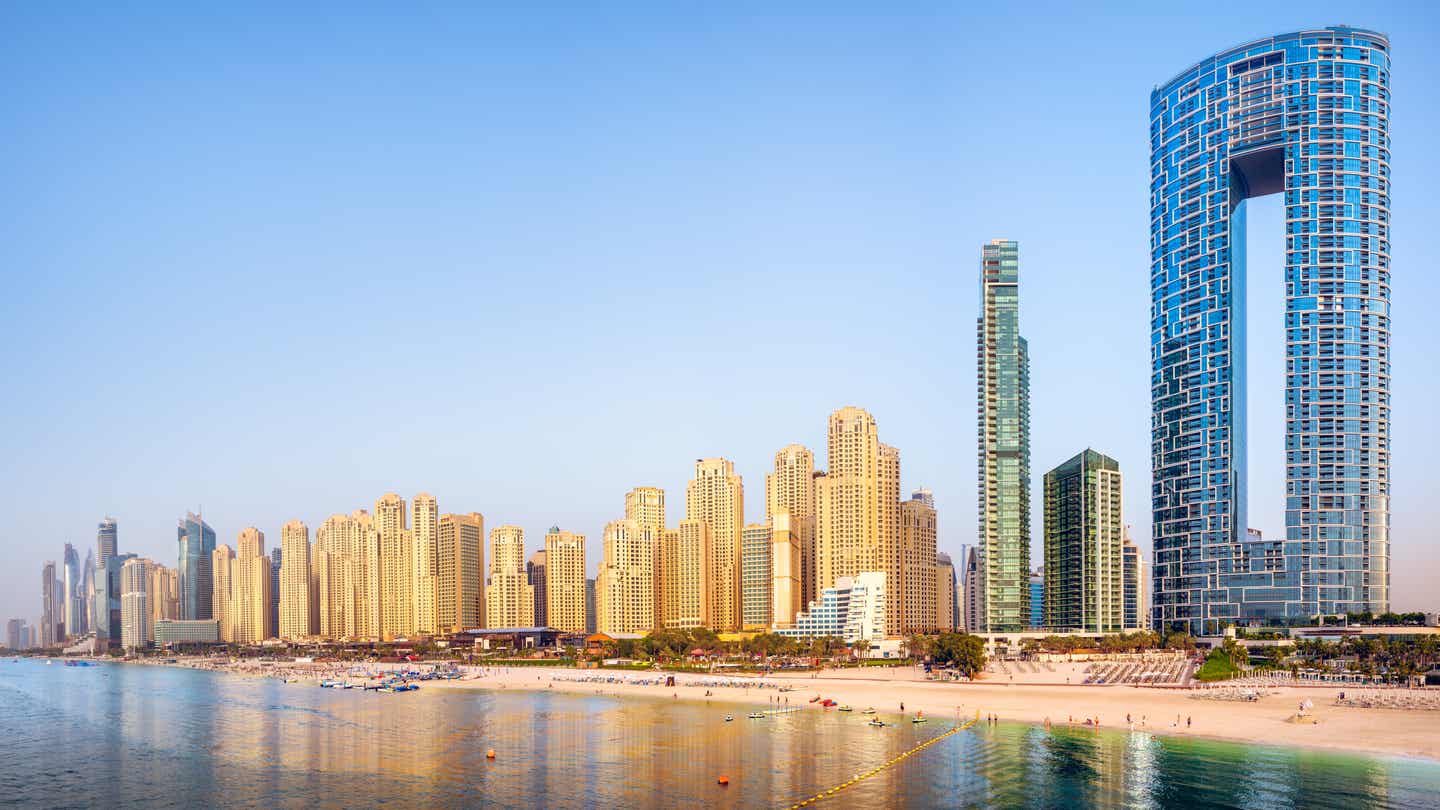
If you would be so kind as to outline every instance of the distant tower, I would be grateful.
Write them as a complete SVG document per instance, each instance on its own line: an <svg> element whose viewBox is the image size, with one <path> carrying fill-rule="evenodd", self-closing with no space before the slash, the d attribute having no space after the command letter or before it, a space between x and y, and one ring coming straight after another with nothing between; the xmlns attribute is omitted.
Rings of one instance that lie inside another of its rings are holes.
<svg viewBox="0 0 1440 810"><path fill-rule="evenodd" d="M198 514L188 513L179 522L177 530L178 554L179 606L180 618L185 620L208 619L214 618L211 601L213 595L212 556L215 546L215 532Z"/></svg>
<svg viewBox="0 0 1440 810"><path fill-rule="evenodd" d="M439 520L437 548L437 624L440 632L456 632L484 627L485 592L484 587L485 570L484 559L484 517L479 512L465 515L453 514L442 515Z"/></svg>
<svg viewBox="0 0 1440 810"><path fill-rule="evenodd" d="M375 504L375 524L379 532L380 578L379 604L381 616L380 636L389 639L407 636L414 631L413 590L414 569L413 554L413 537L407 526L405 501L395 493L386 493Z"/></svg>
<svg viewBox="0 0 1440 810"><path fill-rule="evenodd" d="M106 562L117 554L118 542L118 529L117 522L112 518L107 516L98 524L97 539L98 560L97 567L103 567Z"/></svg>
<svg viewBox="0 0 1440 810"><path fill-rule="evenodd" d="M1120 632L1124 627L1123 596L1123 556L1122 477L1116 460L1088 449L1044 474L1045 525L1044 530L1045 567L1043 624L1047 629L1099 633Z"/></svg>
<svg viewBox="0 0 1440 810"><path fill-rule="evenodd" d="M663 550L661 545L664 531L666 527L665 494L663 489L655 487L637 487L627 492L625 500L625 518L636 522L639 531L651 544L653 569L652 576L654 600L653 614L657 626L663 626L664 603Z"/></svg>
<svg viewBox="0 0 1440 810"><path fill-rule="evenodd" d="M232 572L233 614L232 623L236 643L255 645L276 635L271 618L271 606L273 589L272 560L264 554L264 533L254 527L248 527L241 532L237 540L237 554Z"/></svg>
<svg viewBox="0 0 1440 810"><path fill-rule="evenodd" d="M412 551L413 579L413 621L416 632L427 635L434 634L437 629L437 539L439 514L437 500L429 494L422 493L415 496L412 501L413 526L412 530L414 546Z"/></svg>
<svg viewBox="0 0 1440 810"><path fill-rule="evenodd" d="M654 544L634 520L611 521L605 528L603 538L604 555L596 577L597 630L603 633L646 633L655 627L654 617L653 562Z"/></svg>
<svg viewBox="0 0 1440 810"><path fill-rule="evenodd" d="M281 639L298 640L314 636L317 632L314 622L317 615L312 577L313 568L308 526L303 521L293 520L283 525L281 538L282 560L280 568L280 601L278 635Z"/></svg>

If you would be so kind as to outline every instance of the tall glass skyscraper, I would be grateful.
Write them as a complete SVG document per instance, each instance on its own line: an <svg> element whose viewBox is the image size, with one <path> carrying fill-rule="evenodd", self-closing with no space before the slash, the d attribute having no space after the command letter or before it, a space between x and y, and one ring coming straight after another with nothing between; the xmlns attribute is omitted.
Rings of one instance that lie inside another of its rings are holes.
<svg viewBox="0 0 1440 810"><path fill-rule="evenodd" d="M1213 633L1226 623L1389 608L1389 126L1389 43L1383 35L1344 26L1267 37L1206 58L1151 92L1152 187L1152 499L1154 548L1152 616L1160 625ZM1283 192L1285 205L1286 505L1284 539L1265 540L1246 529L1246 199Z"/></svg>
<svg viewBox="0 0 1440 810"><path fill-rule="evenodd" d="M215 548L215 532L199 516L189 512L177 527L178 559L179 610L181 620L212 619L212 553Z"/></svg>
<svg viewBox="0 0 1440 810"><path fill-rule="evenodd" d="M1018 294L1018 243L1007 240L994 240L983 246L981 268L981 313L977 321L979 522L980 564L983 591L978 594L979 628L969 628L971 632L1021 631L1028 627L1030 616L1030 514L1028 344L1019 331Z"/></svg>
<svg viewBox="0 0 1440 810"><path fill-rule="evenodd" d="M118 526L115 520L107 516L103 521L99 523L97 533L98 567L103 567L107 560L117 555L118 539Z"/></svg>
<svg viewBox="0 0 1440 810"><path fill-rule="evenodd" d="M64 575L64 601L63 618L66 636L78 636L84 632L84 606L80 560L77 552L71 544L66 543L64 547L63 561Z"/></svg>

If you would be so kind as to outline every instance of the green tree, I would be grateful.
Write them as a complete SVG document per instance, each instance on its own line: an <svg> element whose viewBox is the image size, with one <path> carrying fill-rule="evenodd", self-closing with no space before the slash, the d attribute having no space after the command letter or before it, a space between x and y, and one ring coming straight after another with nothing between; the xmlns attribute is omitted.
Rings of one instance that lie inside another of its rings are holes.
<svg viewBox="0 0 1440 810"><path fill-rule="evenodd" d="M986 659L983 639L967 633L942 633L935 639L931 655L940 663L952 665L964 676L972 679L985 669Z"/></svg>

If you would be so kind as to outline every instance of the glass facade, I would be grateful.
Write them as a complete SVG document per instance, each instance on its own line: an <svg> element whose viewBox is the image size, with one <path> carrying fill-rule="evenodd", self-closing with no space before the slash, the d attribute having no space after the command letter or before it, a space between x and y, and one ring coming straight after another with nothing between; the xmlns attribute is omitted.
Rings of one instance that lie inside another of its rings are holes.
<svg viewBox="0 0 1440 810"><path fill-rule="evenodd" d="M1117 461L1088 448L1044 475L1044 583L1044 627L1056 630L1081 630L1096 633L1119 632L1124 626L1122 478Z"/></svg>
<svg viewBox="0 0 1440 810"><path fill-rule="evenodd" d="M1021 631L1029 625L1030 611L1030 513L1028 344L1019 331L1018 292L1018 243L1007 240L994 240L983 246L981 268L981 314L977 321L979 529L982 592L978 594L978 625L971 632Z"/></svg>
<svg viewBox="0 0 1440 810"><path fill-rule="evenodd" d="M1152 202L1151 268L1153 591L1152 616L1157 625L1215 634L1224 624L1389 608L1389 82L1389 44L1383 34L1336 26L1264 38L1205 59L1151 92ZM1246 519L1245 218L1247 198L1282 193L1285 211L1286 499L1284 539L1252 547Z"/></svg>
<svg viewBox="0 0 1440 810"><path fill-rule="evenodd" d="M215 533L198 515L187 513L186 517L180 521L177 530L178 560L179 609L181 620L207 620L213 618L212 607L212 564L211 555L215 548Z"/></svg>

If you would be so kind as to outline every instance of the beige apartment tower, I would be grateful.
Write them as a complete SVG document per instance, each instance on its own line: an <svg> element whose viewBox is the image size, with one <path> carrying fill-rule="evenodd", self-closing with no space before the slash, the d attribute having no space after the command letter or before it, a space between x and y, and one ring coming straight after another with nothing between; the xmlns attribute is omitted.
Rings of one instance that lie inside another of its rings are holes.
<svg viewBox="0 0 1440 810"><path fill-rule="evenodd" d="M653 564L654 544L636 521L627 519L608 523L603 534L604 557L597 573L595 591L598 632L611 634L620 633L647 633L655 627L653 606L654 602Z"/></svg>
<svg viewBox="0 0 1440 810"><path fill-rule="evenodd" d="M375 525L379 535L379 581L380 635L384 640L407 636L414 632L413 582L414 578L413 537L408 528L406 502L395 493L386 493L375 504Z"/></svg>
<svg viewBox="0 0 1440 810"><path fill-rule="evenodd" d="M434 635L438 629L438 578L437 574L438 564L437 554L439 513L436 498L426 493L415 495L412 501L412 532L414 544L412 554L413 574L413 619L415 632L424 635Z"/></svg>
<svg viewBox="0 0 1440 810"><path fill-rule="evenodd" d="M956 573L949 555L937 554L936 567L936 606L937 610L935 628L942 633L957 630L960 620L956 613L956 605L960 603L959 594L956 593L957 587Z"/></svg>
<svg viewBox="0 0 1440 810"><path fill-rule="evenodd" d="M802 558L801 545L792 528L789 512L782 509L774 512L770 517L771 531L771 557L772 571L771 594L772 627L785 628L793 627L796 615L802 611L808 603L802 602Z"/></svg>
<svg viewBox="0 0 1440 810"><path fill-rule="evenodd" d="M485 625L491 628L531 627L534 623L534 602L533 589L529 583L525 565L524 530L511 524L494 528L490 533L491 553L490 581L485 591L486 606Z"/></svg>
<svg viewBox="0 0 1440 810"><path fill-rule="evenodd" d="M318 631L312 620L319 614L315 609L315 595L312 588L313 565L308 526L300 520L292 520L282 526L281 543L279 621L278 636L287 640L299 640L314 636Z"/></svg>
<svg viewBox="0 0 1440 810"><path fill-rule="evenodd" d="M437 625L439 632L455 632L485 627L484 552L485 535L483 514L471 513L467 515L447 514L439 517L437 544Z"/></svg>
<svg viewBox="0 0 1440 810"><path fill-rule="evenodd" d="M237 541L237 556L233 564L231 579L232 583L233 633L235 643L256 645L275 635L275 628L270 624L272 593L271 561L264 551L264 534L255 528L250 526L241 532Z"/></svg>
<svg viewBox="0 0 1440 810"><path fill-rule="evenodd" d="M886 588L890 594L903 594L899 532L899 491L900 463L898 450L879 442L876 424L870 413L852 406L836 410L829 418L828 433L829 470L816 480L817 523L816 592L836 586L838 579L870 571L886 572ZM903 610L892 607L886 611L886 634L892 636L899 635Z"/></svg>
<svg viewBox="0 0 1440 810"><path fill-rule="evenodd" d="M663 489L655 487L637 487L627 492L625 500L625 519L635 521L641 534L651 542L653 567L652 579L654 596L653 616L657 626L661 626L664 613L663 592L664 588L662 534L666 526L665 494Z"/></svg>
<svg viewBox="0 0 1440 810"><path fill-rule="evenodd" d="M149 604L152 579L150 570L153 565L149 559L131 558L122 565L120 578L121 606L121 645L126 651L148 647L154 639L152 615Z"/></svg>
<svg viewBox="0 0 1440 810"><path fill-rule="evenodd" d="M789 529L799 546L801 555L801 566L798 573L801 583L800 599L803 606L816 598L815 550L816 538L816 476L813 452L801 445L791 444L777 452L774 459L774 471L766 476L766 519L772 521L777 514L784 512L789 515Z"/></svg>
<svg viewBox="0 0 1440 810"><path fill-rule="evenodd" d="M936 510L923 500L911 499L900 504L902 575L900 592L891 591L898 597L890 609L902 611L900 633L908 635L937 629L938 601L936 566L937 522Z"/></svg>
<svg viewBox="0 0 1440 810"><path fill-rule="evenodd" d="M695 477L687 486L687 519L702 520L709 526L710 542L709 579L707 587L711 628L717 631L735 631L741 628L741 535L744 524L744 502L742 480L734 471L733 462L723 458L697 459Z"/></svg>
<svg viewBox="0 0 1440 810"><path fill-rule="evenodd" d="M218 621L219 641L234 642L233 587L232 578L235 553L227 544L220 544L212 553L212 617Z"/></svg>
<svg viewBox="0 0 1440 810"><path fill-rule="evenodd" d="M545 537L546 571L546 609L548 626L566 633L584 633L587 627L586 604L586 573L585 536L565 531L552 530Z"/></svg>
<svg viewBox="0 0 1440 810"><path fill-rule="evenodd" d="M665 569L665 626L671 628L711 627L709 611L711 604L709 566L712 559L709 524L699 519L687 519L680 522L677 530L666 531L662 538Z"/></svg>

